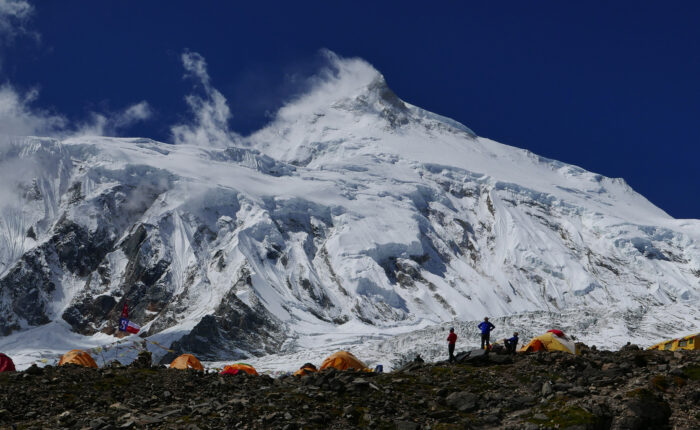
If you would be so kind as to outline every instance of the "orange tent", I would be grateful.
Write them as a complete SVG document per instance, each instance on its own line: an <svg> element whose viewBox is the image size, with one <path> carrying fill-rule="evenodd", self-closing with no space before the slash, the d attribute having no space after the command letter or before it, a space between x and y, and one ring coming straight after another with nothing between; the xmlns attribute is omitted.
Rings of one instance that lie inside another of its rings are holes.
<svg viewBox="0 0 700 430"><path fill-rule="evenodd" d="M68 364L74 364L79 365L85 367L96 368L98 367L96 363L92 357L86 351L75 349L68 352L62 356L58 364L60 366Z"/></svg>
<svg viewBox="0 0 700 430"><path fill-rule="evenodd" d="M192 369L196 370L205 371L201 363L194 355L190 354L182 354L174 360L171 363L169 367L171 368L183 370Z"/></svg>
<svg viewBox="0 0 700 430"><path fill-rule="evenodd" d="M245 372L249 375L253 375L257 376L259 375L255 368L249 364L241 363L238 363L230 365L226 365L220 373L225 374L237 375L241 372Z"/></svg>
<svg viewBox="0 0 700 430"><path fill-rule="evenodd" d="M318 369L313 364L309 363L305 363L303 366L292 375L297 376L305 376L311 373L319 372L318 371Z"/></svg>
<svg viewBox="0 0 700 430"><path fill-rule="evenodd" d="M324 370L330 368L334 368L338 370L346 370L350 369L359 370L368 370L366 365L351 353L347 351L340 351L333 354L324 360L319 370Z"/></svg>

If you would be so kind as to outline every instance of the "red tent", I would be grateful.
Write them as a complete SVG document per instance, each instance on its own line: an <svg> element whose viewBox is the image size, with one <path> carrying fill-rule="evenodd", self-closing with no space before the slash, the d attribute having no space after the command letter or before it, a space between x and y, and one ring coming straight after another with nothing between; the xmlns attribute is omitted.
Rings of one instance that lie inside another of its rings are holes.
<svg viewBox="0 0 700 430"><path fill-rule="evenodd" d="M551 329L547 331L556 335L556 336L565 338L566 337L564 333L560 330L556 329Z"/></svg>
<svg viewBox="0 0 700 430"><path fill-rule="evenodd" d="M6 355L2 353L0 353L0 372L12 371L16 371L15 366L11 358Z"/></svg>

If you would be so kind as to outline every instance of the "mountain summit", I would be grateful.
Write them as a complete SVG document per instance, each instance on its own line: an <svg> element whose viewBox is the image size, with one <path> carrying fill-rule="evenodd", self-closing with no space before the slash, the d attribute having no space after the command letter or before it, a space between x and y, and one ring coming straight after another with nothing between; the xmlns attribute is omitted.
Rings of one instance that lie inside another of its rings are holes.
<svg viewBox="0 0 700 430"><path fill-rule="evenodd" d="M195 352L205 359L235 358L303 349L335 335L341 341L365 333L401 333L456 319L468 320L544 311L558 313L576 310L606 317L587 324L584 333L598 333L613 325L619 336L607 339L612 344L632 336L641 339L664 332L698 330L700 313L694 305L700 297L700 220L674 220L619 179L613 179L480 137L457 122L423 110L399 99L376 70L361 60L337 60L308 93L285 105L267 127L224 148L166 144L146 139L83 137L60 140L30 137L10 139L0 156L2 166L26 165L12 185L14 198L5 200L0 208L0 335L14 337L16 333L48 324L107 341L115 334L123 302L128 299L131 318L142 326L142 334L181 351ZM669 327L666 310L684 309L679 324Z"/></svg>

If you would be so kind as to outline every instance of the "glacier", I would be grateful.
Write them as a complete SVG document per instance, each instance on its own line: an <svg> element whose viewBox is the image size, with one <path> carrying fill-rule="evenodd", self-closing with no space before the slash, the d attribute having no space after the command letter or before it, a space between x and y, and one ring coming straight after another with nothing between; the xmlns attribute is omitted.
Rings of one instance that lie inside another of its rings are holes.
<svg viewBox="0 0 700 430"><path fill-rule="evenodd" d="M0 147L0 175L5 181L0 198L0 348L21 367L74 348L118 343L117 323L124 301L128 300L131 318L144 328L129 340L145 341L165 362L175 353L192 352L213 363L243 358L264 368L291 370L303 361L315 361L342 347L391 367L415 354L439 358L446 327L456 326L463 342L477 344L475 321L491 316L504 336L514 329L528 336L555 325L585 341L604 347L618 347L629 340L648 345L667 337L698 331L700 324L700 220L672 218L617 178L610 178L481 137L462 124L401 101L374 67L359 59L337 60L333 69L308 92L287 103L267 126L253 134L215 145L170 144L143 138L82 137L7 137Z"/></svg>

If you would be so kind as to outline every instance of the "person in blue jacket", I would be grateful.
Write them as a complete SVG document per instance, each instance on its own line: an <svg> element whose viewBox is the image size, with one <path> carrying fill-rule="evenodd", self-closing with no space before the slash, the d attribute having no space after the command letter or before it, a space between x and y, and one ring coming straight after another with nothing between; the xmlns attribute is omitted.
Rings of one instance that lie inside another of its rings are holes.
<svg viewBox="0 0 700 430"><path fill-rule="evenodd" d="M507 353L514 354L516 353L516 348L519 340L518 336L519 334L518 332L514 332L512 337L508 339L504 339L505 348Z"/></svg>
<svg viewBox="0 0 700 430"><path fill-rule="evenodd" d="M485 344L487 352L490 348L490 332L496 327L491 323L489 322L488 317L485 317L483 322L478 325L478 327L481 331L481 349L484 349Z"/></svg>

